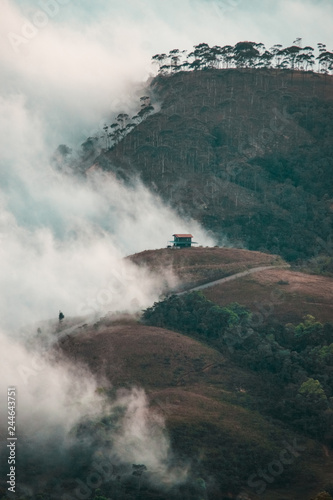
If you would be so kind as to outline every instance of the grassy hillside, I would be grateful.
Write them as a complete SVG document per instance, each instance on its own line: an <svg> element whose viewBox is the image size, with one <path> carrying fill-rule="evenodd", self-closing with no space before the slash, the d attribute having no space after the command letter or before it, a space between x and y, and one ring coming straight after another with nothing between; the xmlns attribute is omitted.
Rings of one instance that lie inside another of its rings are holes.
<svg viewBox="0 0 333 500"><path fill-rule="evenodd" d="M128 257L131 261L140 266L145 266L157 273L161 268L170 270L179 280L179 289L185 289L211 281L226 277L239 272L245 271L252 268L263 266L285 265L286 264L279 256L233 248L201 248L193 248L173 249L148 250Z"/></svg>
<svg viewBox="0 0 333 500"><path fill-rule="evenodd" d="M276 269L267 269L202 290L205 296L217 304L223 306L235 302L244 305L256 315L262 324L273 322L299 322L307 314L315 316L319 321L326 322L333 320L333 278L304 273L279 266L286 266L285 262L279 256L245 250L228 248L192 248L179 250L167 249L143 251L128 258L138 265L143 265L154 271L158 271L160 267L168 268L179 278L177 290L186 290L198 285L223 278L243 271L262 266L277 266Z"/></svg>
<svg viewBox="0 0 333 500"><path fill-rule="evenodd" d="M219 342L191 331L186 335L180 332L182 327L180 315L178 331L145 324L130 316L101 318L96 324L76 328L68 335L60 338L58 347L62 355L86 365L100 380L101 390L112 397L118 388L138 386L145 388L152 408L164 417L175 455L174 460L190 464L192 482L203 477L207 490L207 499L236 498L241 491L251 499L260 498L274 500L310 499L333 483L331 435L326 429L325 434L304 431L304 426L293 424L301 418L299 409L292 409L297 393L297 389L311 374L311 366L302 365L298 346L290 359L296 366L293 376L287 366L274 368L274 364L284 360L288 350L282 345L276 350L279 328L288 322L298 323L303 314L314 313L322 322L332 320L332 278L316 276L276 267L220 284L204 290L203 295L222 307L234 302L243 304L256 315L261 314L261 320L252 324L253 329L259 328L258 332L231 349L224 349ZM144 265L157 272L161 267L168 267L179 277L179 288L185 288L245 270L261 266L283 265L283 260L272 255L236 249L206 248L177 250L167 249L142 252L128 258L139 265ZM293 443L295 438L303 450L271 481L262 483L258 474L277 462L287 443ZM316 376L327 390L324 374L318 371ZM266 332L266 324L275 325L277 335L275 341L272 328ZM309 351L308 360L314 363L313 353ZM326 409L325 420L329 419L331 410ZM200 498L194 494L188 498ZM154 495L150 498L165 498Z"/></svg>
<svg viewBox="0 0 333 500"><path fill-rule="evenodd" d="M117 144L100 156L97 161L103 169L116 171L122 176L139 173L145 183L161 194L163 198L180 211L192 215L221 238L226 234L234 242L241 242L252 250L268 251L279 254L289 260L301 259L327 252L327 243L332 233L333 173L333 76L298 71L265 69L208 69L204 71L181 72L171 76L158 76L152 81L148 92L154 102L159 101L160 110L139 124Z"/></svg>
<svg viewBox="0 0 333 500"><path fill-rule="evenodd" d="M249 493L251 498L257 498L254 487L249 487L247 483L249 477L278 457L286 441L292 443L295 438L305 447L304 451L265 492L260 498L277 499L310 498L311 494L321 489L332 480L332 458L319 443L296 434L279 423L260 414L256 401L264 386L260 376L238 367L215 350L202 343L181 334L163 329L141 325L130 319L118 320L104 318L93 328L87 328L84 334L67 338L61 341L61 351L72 359L86 363L94 373L98 374L112 382L114 388L139 384L147 390L151 403L151 407L164 416L176 455L183 460L190 461L193 475L204 478L209 489L209 499L233 498L244 487Z"/></svg>
<svg viewBox="0 0 333 500"><path fill-rule="evenodd" d="M101 317L97 322L83 324L84 318L67 318L61 323L48 324L56 340L56 359L67 359L76 366L85 365L97 378L100 392L107 401L113 401L117 393L125 388L143 387L148 397L150 408L164 419L173 452L169 459L173 467L189 466L189 475L185 485L166 491L144 481L134 481L131 467L125 471L122 481L104 482L92 498L98 500L106 498L168 500L219 500L224 499L309 500L325 489L333 494L333 437L332 433L333 357L333 327L310 318L299 324L303 314L312 314L323 323L332 320L332 278L301 273L285 267L281 258L274 255L229 248L191 248L182 250L165 249L144 252L128 257L133 262L158 272L160 268L169 268L178 278L178 289L187 289L201 283L264 266L274 267L210 287L191 298L191 294L171 296L151 307L161 311L157 320L174 326L160 326L148 323L146 310L142 318L123 315ZM54 498L53 483L61 487L59 497L67 492L71 496L77 485L73 478L81 478L83 482L94 472L91 465L97 449L111 449L113 433L117 430L119 412L95 421L83 420L70 434L79 438L65 456L60 456L51 478L48 461L41 465L30 457L21 473L33 478L33 483L43 490L43 500ZM230 303L244 304L249 312ZM43 476L43 466L49 475Z"/></svg>
<svg viewBox="0 0 333 500"><path fill-rule="evenodd" d="M287 323L292 322L297 323L301 321L303 317L309 314L315 316L319 321L328 322L333 320L333 278L311 275L285 269L269 269L229 282L209 288L203 291L206 297L218 304L223 306L231 302L238 302L244 305L254 313L259 315L264 323L275 321Z"/></svg>

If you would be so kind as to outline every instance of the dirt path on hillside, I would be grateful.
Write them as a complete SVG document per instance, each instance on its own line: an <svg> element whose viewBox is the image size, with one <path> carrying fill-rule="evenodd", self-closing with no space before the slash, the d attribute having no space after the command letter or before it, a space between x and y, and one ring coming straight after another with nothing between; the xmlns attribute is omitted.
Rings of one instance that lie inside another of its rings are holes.
<svg viewBox="0 0 333 500"><path fill-rule="evenodd" d="M258 267L245 271L234 274L230 276L209 282L202 285L196 286L184 291L180 292L175 292L175 295L181 295L190 292L200 290L230 281L255 273L266 270L280 268L278 269L286 268L290 268L290 265L285 265L281 266L262 266Z"/></svg>
<svg viewBox="0 0 333 500"><path fill-rule="evenodd" d="M58 335L57 340L57 341L62 340L64 337L69 336L73 337L82 332L84 328L88 326L87 319L85 321L81 321L63 330L58 329L55 333Z"/></svg>
<svg viewBox="0 0 333 500"><path fill-rule="evenodd" d="M263 266L257 267L241 272L219 279L206 283L202 285L196 286L184 291L178 292L174 292L175 295L181 295L190 292L200 290L214 286L223 283L237 279L248 275L262 271L271 269L275 269L290 268L290 265L285 265L281 266ZM84 321L80 321L69 326L63 325L65 327L62 331L59 326L55 333L57 336L57 341L63 340L64 338L69 336L73 337L77 335L83 331L88 326L87 317Z"/></svg>

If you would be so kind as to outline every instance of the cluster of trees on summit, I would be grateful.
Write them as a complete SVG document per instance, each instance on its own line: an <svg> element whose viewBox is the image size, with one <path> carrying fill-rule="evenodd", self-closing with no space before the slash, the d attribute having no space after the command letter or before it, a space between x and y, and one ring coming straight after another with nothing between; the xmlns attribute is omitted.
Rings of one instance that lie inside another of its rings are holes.
<svg viewBox="0 0 333 500"><path fill-rule="evenodd" d="M159 75L166 76L182 71L193 71L209 69L240 68L268 68L302 70L312 70L317 63L319 72L326 74L333 72L333 51L328 51L325 44L321 43L317 44L319 55L315 57L314 48L309 46L301 47L302 39L298 37L290 47L283 48L280 43L267 50L263 43L244 41L232 45L210 47L206 42L194 46L194 50L188 53L186 50L174 49L167 54L155 54L151 60L159 66ZM154 111L150 97L146 95L140 97L140 108L136 115L131 117L126 113L120 113L111 124L105 124L103 128L104 133L100 136L88 137L81 146L83 156L90 157L98 152L98 147L101 141L106 150L111 149L124 139L131 131ZM67 161L73 150L64 145L60 145L54 154L53 159L59 168Z"/></svg>
<svg viewBox="0 0 333 500"><path fill-rule="evenodd" d="M312 70L317 60L319 71L326 74L333 71L333 52L328 51L325 44L317 43L319 54L316 58L313 47L308 46L301 48L302 38L297 38L290 47L283 48L279 43L267 51L263 43L257 43L248 41L238 42L235 46L227 45L222 47L218 46L211 47L206 43L201 43L195 46L193 51L189 53L185 50L173 49L167 54L155 54L151 60L159 65L159 73L163 75L172 74L183 70L200 70L212 68L267 68L307 70ZM154 110L149 96L141 96L140 101L141 108L138 113L131 118L127 113L120 113L112 124L105 124L103 128L105 134L100 138L105 140L105 148L110 149L116 145Z"/></svg>
<svg viewBox="0 0 333 500"><path fill-rule="evenodd" d="M317 60L318 67L318 71L326 74L333 71L333 52L327 50L326 44L320 43L317 44L319 55L315 57L314 48L310 46L301 47L302 38L297 38L291 46L284 48L281 44L277 44L267 50L264 44L248 41L242 41L235 44L234 46L228 45L222 47L217 45L211 47L206 43L201 43L194 46L194 50L189 53L185 50L173 49L167 54L163 53L154 55L152 59L154 63L158 64L160 74L165 75L171 74L180 71L185 71L209 69L238 68L270 68L300 70L313 70Z"/></svg>

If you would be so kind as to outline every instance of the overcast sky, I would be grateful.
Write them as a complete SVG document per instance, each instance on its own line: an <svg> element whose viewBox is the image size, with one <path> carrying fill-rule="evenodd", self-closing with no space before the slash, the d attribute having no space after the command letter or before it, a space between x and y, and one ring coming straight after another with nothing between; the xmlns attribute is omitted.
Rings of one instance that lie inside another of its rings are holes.
<svg viewBox="0 0 333 500"><path fill-rule="evenodd" d="M39 111L49 115L52 126L48 134L48 140L52 145L61 139L75 140L77 136L109 114L136 105L132 83L144 81L153 70L150 63L151 55L176 48L190 49L193 45L202 42L221 45L233 44L241 40L263 42L268 48L277 43L289 45L298 37L302 37L304 45L316 46L317 42L326 43L329 50L333 50L333 0L170 0L166 1L158 0L52 0L2 0L0 25L1 39L0 57L2 74L0 85L2 95L21 93L29 104L35 107L38 100Z"/></svg>

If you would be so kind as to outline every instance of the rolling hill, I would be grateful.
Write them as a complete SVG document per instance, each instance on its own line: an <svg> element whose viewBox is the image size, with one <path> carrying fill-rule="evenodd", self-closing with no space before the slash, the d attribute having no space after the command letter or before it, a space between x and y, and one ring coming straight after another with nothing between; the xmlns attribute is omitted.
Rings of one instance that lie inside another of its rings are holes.
<svg viewBox="0 0 333 500"><path fill-rule="evenodd" d="M204 248L200 247L196 248L185 248L180 251L175 249L170 249L148 250L128 257L131 261L140 266L145 266L154 272L158 272L161 268L170 270L179 280L181 289L186 289L235 274L253 268L261 266L282 266L287 264L278 256L267 254L260 252L252 252L240 249L224 248Z"/></svg>
<svg viewBox="0 0 333 500"><path fill-rule="evenodd" d="M256 400L265 389L260 376L238 367L215 350L202 343L175 332L138 324L129 318L120 319L104 318L96 328L87 327L84 333L62 340L60 347L62 352L71 359L87 364L92 372L108 379L114 388L140 386L146 390L153 409L164 416L174 450L184 461L190 461L194 476L203 477L209 486L209 499L236 498L236 492L243 488L255 499L255 490L247 485L248 478L260 468L264 468L278 456L286 441L292 443L295 438L306 448L300 458L287 469L284 476L269 487L261 498L273 500L278 499L309 498L333 480L331 452L327 456L321 444L291 431L279 422L267 418L258 412Z"/></svg>
<svg viewBox="0 0 333 500"><path fill-rule="evenodd" d="M270 394L275 375L264 369L254 369L211 344L209 340L199 336L145 324L137 319L126 315L122 317L110 315L100 319L97 323L79 326L66 336L60 336L58 349L62 356L85 365L100 379L101 390L113 395L118 388L138 386L144 388L149 398L151 409L164 417L176 458L190 464L193 481L198 477L203 478L206 484L208 499L233 498L258 498L273 500L302 498L309 500L318 492L329 488L333 481L332 468L332 449L329 439L315 438L292 426L288 420L273 416L272 407L281 406L282 387L278 387ZM138 265L145 266L156 272L165 265L179 277L178 290L189 289L194 286L262 266L271 268L206 288L202 293L215 304L225 306L233 302L239 302L255 312L261 311L262 319L260 326L298 322L302 315L318 312L316 316L322 321L332 320L331 300L333 280L327 277L308 275L282 266L286 264L274 255L229 248L193 248L180 250L166 249L144 252L128 257ZM297 458L270 482L265 482L265 491L258 495L260 480L257 474L276 460L287 444L296 440L303 447Z"/></svg>
<svg viewBox="0 0 333 500"><path fill-rule="evenodd" d="M286 322L298 322L309 313L324 322L333 320L333 279L325 276L303 273L296 269L288 269L288 265L279 256L239 249L225 248L191 248L181 250L165 249L146 251L127 257L138 265L144 265L156 273L161 266L171 269L180 281L177 290L188 290L199 285L212 282L212 286L207 288L202 291L206 297L219 305L224 306L232 302L238 302L247 307L265 323L276 320ZM213 281L263 266L268 268L219 284Z"/></svg>

